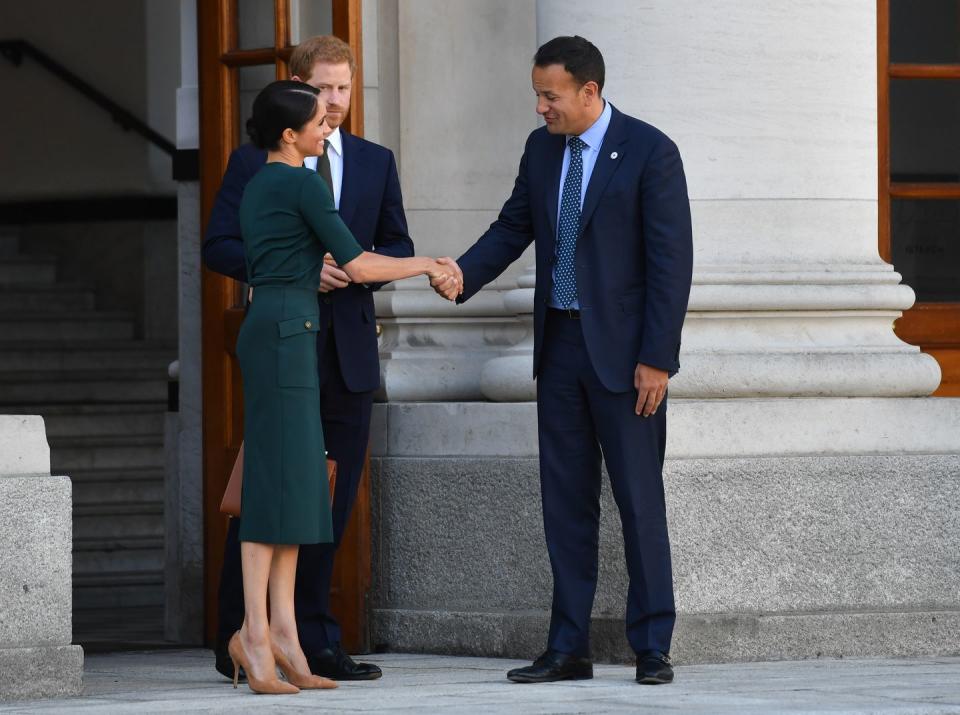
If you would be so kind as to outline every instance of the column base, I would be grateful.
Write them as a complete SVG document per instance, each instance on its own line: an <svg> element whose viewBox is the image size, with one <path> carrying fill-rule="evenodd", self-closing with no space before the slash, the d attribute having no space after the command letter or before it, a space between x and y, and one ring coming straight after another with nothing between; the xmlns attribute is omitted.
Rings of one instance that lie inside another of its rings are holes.
<svg viewBox="0 0 960 715"><path fill-rule="evenodd" d="M82 693L83 651L79 645L56 646L0 647L0 701L7 700L75 696Z"/></svg>
<svg viewBox="0 0 960 715"><path fill-rule="evenodd" d="M960 629L960 610L946 611L910 611L834 612L759 614L727 613L678 615L671 655L676 665L806 659L810 658L952 656L960 655L960 646L955 635ZM549 623L549 612L532 613L385 609L375 609L372 616L378 647L391 652L427 652L439 654L534 659L544 651ZM597 662L634 663L635 656L625 638L623 619L601 616L591 619L592 655Z"/></svg>

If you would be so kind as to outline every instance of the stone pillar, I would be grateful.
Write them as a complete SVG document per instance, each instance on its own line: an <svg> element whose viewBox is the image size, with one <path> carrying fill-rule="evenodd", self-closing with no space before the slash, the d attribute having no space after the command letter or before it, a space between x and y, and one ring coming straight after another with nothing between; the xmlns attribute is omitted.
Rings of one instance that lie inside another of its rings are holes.
<svg viewBox="0 0 960 715"><path fill-rule="evenodd" d="M169 377L178 383L178 411L168 414L165 447L167 453L165 521L165 638L183 644L201 644L203 640L203 494L202 465L201 262L200 188L199 181L178 181L178 358ZM196 0L180 0L180 21L181 79L177 94L177 149L196 150L199 142Z"/></svg>
<svg viewBox="0 0 960 715"><path fill-rule="evenodd" d="M0 700L75 695L82 691L83 650L72 644L72 522L71 483L69 477L51 476L49 451L42 418L38 416L0 416Z"/></svg>
<svg viewBox="0 0 960 715"><path fill-rule="evenodd" d="M529 79L524 70L536 50L534 0L400 0L396 5L396 25L392 38L384 24L378 29L385 56L395 50L399 90L394 108L384 95L377 124L389 138L392 125L399 116L399 146L393 147L398 156L407 217L418 255L457 256L477 239L494 219L512 187L523 142L536 125ZM378 292L375 303L382 330L382 400L484 400L480 382L484 364L524 337L524 328L504 305L500 289L513 289L522 266L532 263L532 257L508 271L500 281L462 307L444 303L421 279L399 282Z"/></svg>
<svg viewBox="0 0 960 715"><path fill-rule="evenodd" d="M682 371L670 385L673 397L919 396L935 390L941 374L935 360L895 337L891 322L913 304L913 292L877 254L876 5L870 2L821 2L795 6L751 0L735 4L706 4L685 0L644 5L618 0L587 7L568 0L538 0L538 42L573 32L591 39L604 53L608 72L604 95L623 111L660 127L677 142L685 163L694 222L695 278L683 339Z"/></svg>

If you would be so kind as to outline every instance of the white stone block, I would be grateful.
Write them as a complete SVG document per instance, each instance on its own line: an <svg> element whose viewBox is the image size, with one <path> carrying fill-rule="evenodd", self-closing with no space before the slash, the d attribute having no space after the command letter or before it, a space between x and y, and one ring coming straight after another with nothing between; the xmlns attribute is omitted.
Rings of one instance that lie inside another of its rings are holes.
<svg viewBox="0 0 960 715"><path fill-rule="evenodd" d="M71 575L72 571L71 553L72 549L71 484L69 478L48 475L6 476L0 479L0 648L70 644L71 639L72 607Z"/></svg>
<svg viewBox="0 0 960 715"><path fill-rule="evenodd" d="M0 415L0 477L50 473L50 452L45 433L43 420L40 416Z"/></svg>
<svg viewBox="0 0 960 715"><path fill-rule="evenodd" d="M50 476L50 457L42 417L0 415L0 699L76 694L82 689L82 649L70 645L72 634L72 492L69 477Z"/></svg>
<svg viewBox="0 0 960 715"><path fill-rule="evenodd" d="M864 454L887 455L912 454L960 454L960 398L799 398L672 400L668 404L667 459L760 456L806 456ZM447 402L375 405L380 425L387 425L372 442L374 456L419 457L454 455L537 457L537 405L532 402L500 403Z"/></svg>

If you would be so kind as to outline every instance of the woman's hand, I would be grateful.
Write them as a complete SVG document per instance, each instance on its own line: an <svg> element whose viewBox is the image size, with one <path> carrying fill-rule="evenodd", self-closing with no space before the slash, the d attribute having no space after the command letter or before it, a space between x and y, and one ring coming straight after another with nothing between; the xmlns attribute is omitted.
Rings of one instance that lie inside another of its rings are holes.
<svg viewBox="0 0 960 715"><path fill-rule="evenodd" d="M436 292L448 300L453 301L463 292L462 274L454 259L447 257L436 259L432 260L426 272L430 280L430 284Z"/></svg>

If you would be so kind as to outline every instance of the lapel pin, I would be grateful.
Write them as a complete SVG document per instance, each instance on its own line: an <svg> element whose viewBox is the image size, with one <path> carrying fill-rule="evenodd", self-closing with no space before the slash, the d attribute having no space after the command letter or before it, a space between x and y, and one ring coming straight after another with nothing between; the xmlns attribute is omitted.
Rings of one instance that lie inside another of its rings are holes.
<svg viewBox="0 0 960 715"><path fill-rule="evenodd" d="M618 158L618 152L615 151L611 153L610 158L615 160L616 159Z"/></svg>

